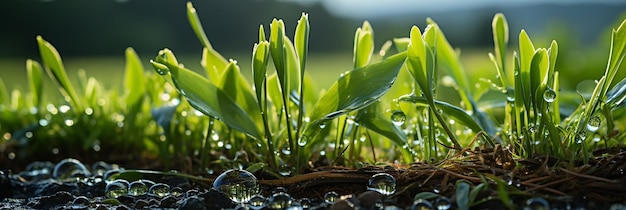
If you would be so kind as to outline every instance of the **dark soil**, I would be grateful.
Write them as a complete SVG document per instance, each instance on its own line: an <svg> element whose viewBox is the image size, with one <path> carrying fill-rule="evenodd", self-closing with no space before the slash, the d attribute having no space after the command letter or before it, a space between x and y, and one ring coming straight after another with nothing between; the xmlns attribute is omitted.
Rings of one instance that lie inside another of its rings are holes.
<svg viewBox="0 0 626 210"><path fill-rule="evenodd" d="M401 209L410 209L414 202L414 196L421 192L434 192L451 200L453 209L457 207L455 183L459 180L464 180L473 187L484 182L489 186L480 192L475 200L477 204L471 209L499 209L506 208L505 202L498 192L498 182L503 183L504 190L508 191L514 208L521 209L525 207L527 200L538 197L547 200L551 209L609 209L626 205L626 152L622 149L609 149L595 152L596 157L586 162L569 162L547 157L539 157L529 160L513 160L510 153L505 149L496 146L496 149L468 150L452 158L436 163L416 163L409 165L368 166L358 169L335 166L325 166L309 169L302 175L278 179L262 172L255 173L262 187L261 194L269 198L274 190L281 187L297 202L306 197L316 208L327 209L378 209L381 203L388 208L395 206ZM163 197L153 195L123 196L111 200L105 196L105 175L94 175L62 180L52 178L50 173L55 164L38 161L39 169L48 167L48 173L34 174L27 170L14 174L11 169L2 169L0 176L0 209L30 208L45 209L170 208L195 209L225 209L237 207L227 197L211 188L211 182L219 173L203 175L204 181L191 180L175 176L151 176L142 178L165 184L183 191L180 195L170 195ZM383 172L393 175L397 181L397 190L393 195L385 196L366 189L367 180L374 174ZM342 200L336 202L334 206L323 202L324 195L332 190L342 196ZM0 166L5 166L5 160L0 160ZM181 161L187 163L192 161Z"/></svg>

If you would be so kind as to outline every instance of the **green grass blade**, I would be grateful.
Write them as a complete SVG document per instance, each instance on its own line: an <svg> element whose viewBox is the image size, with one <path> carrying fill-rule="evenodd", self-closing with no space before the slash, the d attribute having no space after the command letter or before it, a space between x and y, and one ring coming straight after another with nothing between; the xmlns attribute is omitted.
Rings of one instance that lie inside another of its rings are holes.
<svg viewBox="0 0 626 210"><path fill-rule="evenodd" d="M223 70L228 63L226 59L213 48L202 27L202 25L196 11L191 2L187 2L187 17L190 24L194 32L200 41L203 47L203 55L201 63L207 73L207 75L211 80L212 82L217 83L218 79L216 72Z"/></svg>
<svg viewBox="0 0 626 210"><path fill-rule="evenodd" d="M43 69L41 65L36 61L29 59L26 62L27 76L28 76L30 91L31 91L32 103L35 107L40 107L42 100L43 92L42 94L43 88Z"/></svg>
<svg viewBox="0 0 626 210"><path fill-rule="evenodd" d="M606 72L605 71L606 82L601 95L605 95L608 90L610 85L615 77L620 65L626 54L625 50L626 46L626 20L623 20L619 27L612 31L611 44L609 59Z"/></svg>
<svg viewBox="0 0 626 210"><path fill-rule="evenodd" d="M10 101L9 98L9 94L7 89L1 77L0 79L0 105L5 103L6 102Z"/></svg>
<svg viewBox="0 0 626 210"><path fill-rule="evenodd" d="M286 66L285 72L287 80L285 86L286 84L287 89L283 89L283 93L287 93L286 98L291 94L298 93L299 91L302 76L301 73L300 64L295 50L296 50L293 44L289 38L285 36L283 41L284 45L284 50L285 68Z"/></svg>
<svg viewBox="0 0 626 210"><path fill-rule="evenodd" d="M519 35L519 56L520 70L518 73L520 77L520 89L516 86L515 91L521 90L524 104L527 109L531 107L531 97L533 90L531 87L531 65L533 58L535 54L535 49L532 42L524 30L522 30Z"/></svg>
<svg viewBox="0 0 626 210"><path fill-rule="evenodd" d="M374 50L374 46L373 29L368 21L364 21L362 27L357 28L355 33L353 53L353 58L354 68L358 68L367 65L370 61Z"/></svg>
<svg viewBox="0 0 626 210"><path fill-rule="evenodd" d="M174 58L173 54L170 50L166 49L161 51L153 63L156 71L161 74L169 72L170 77L170 81L188 101L191 106L204 114L220 120L233 129L240 131L258 140L262 139L257 126L253 119L239 106L235 100L229 97L227 93L223 91L207 79L188 69L180 67Z"/></svg>
<svg viewBox="0 0 626 210"><path fill-rule="evenodd" d="M407 136L400 127L394 125L389 116L385 112L381 110L381 101L377 101L372 104L360 110L359 111L355 119L360 125L366 128L384 136L393 142L398 146L402 148L403 157L405 162L413 162L413 160L410 149L407 145Z"/></svg>
<svg viewBox="0 0 626 210"><path fill-rule="evenodd" d="M540 112L537 110L541 110L542 106L541 106L544 102L543 95L545 90L546 90L548 78L552 76L551 74L548 74L550 64L547 50L543 48L536 49L536 51L532 59L530 69L530 87L531 93L534 97L530 100L535 106L537 108L536 112Z"/></svg>
<svg viewBox="0 0 626 210"><path fill-rule="evenodd" d="M143 66L139 57L133 48L127 48L125 52L126 61L124 84L126 105L130 107L140 102L146 91L144 79L144 70Z"/></svg>
<svg viewBox="0 0 626 210"><path fill-rule="evenodd" d="M343 114L360 109L372 103L386 93L393 84L402 65L406 57L406 53L399 53L379 62L347 72L334 83L320 98L315 106L310 117L311 121L310 127L315 127L324 121L333 119Z"/></svg>
<svg viewBox="0 0 626 210"><path fill-rule="evenodd" d="M60 56L57 50L48 42L44 40L41 36L37 36L37 40L41 57L45 66L47 67L46 70L51 79L56 82L61 92L69 101L73 107L75 107L74 111L82 111L83 107L78 96L67 75Z"/></svg>
<svg viewBox="0 0 626 210"><path fill-rule="evenodd" d="M506 76L506 57L507 47L509 39L509 33L508 24L505 17L502 13L497 13L494 17L492 23L492 30L494 43L495 55L495 62L498 72L500 76L501 85L504 87L508 87Z"/></svg>

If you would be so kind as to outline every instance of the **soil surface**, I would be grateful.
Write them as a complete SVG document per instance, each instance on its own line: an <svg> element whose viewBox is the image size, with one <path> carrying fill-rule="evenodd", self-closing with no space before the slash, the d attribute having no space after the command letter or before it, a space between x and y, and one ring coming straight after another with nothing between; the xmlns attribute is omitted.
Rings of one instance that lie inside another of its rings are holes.
<svg viewBox="0 0 626 210"><path fill-rule="evenodd" d="M255 173L261 188L261 195L266 198L264 202L269 203L274 193L279 192L289 195L292 206L309 207L308 209L413 209L422 204L413 199L418 193L431 192L438 196L419 200L435 206L443 197L453 210L458 207L458 196L456 182L462 179L474 189L481 184L488 186L477 192L471 209L501 209L509 207L521 209L544 202L552 209L623 209L626 204L626 152L622 149L609 149L595 152L596 157L585 162L569 162L547 157L539 157L529 160L514 160L506 149L497 146L495 149L466 150L451 158L435 163L416 163L409 165L366 166L359 169L336 166L321 166L307 170L304 174L278 179L262 172ZM98 161L93 163L88 172L60 175L55 172L55 162L32 162L21 172L14 172L10 169L1 169L0 177L0 209L30 208L39 209L179 208L184 209L233 209L240 208L223 194L211 188L212 182L219 174L196 174L203 179L190 179L180 176L145 174L141 179L169 185L170 193L158 195L148 192L133 195L126 194L115 197L108 196L106 189L111 175L125 170L116 165ZM396 178L396 191L392 195L386 196L366 188L369 178L378 173L387 173ZM330 202L326 201L327 192L336 192L340 197ZM509 191L510 204L497 190Z"/></svg>

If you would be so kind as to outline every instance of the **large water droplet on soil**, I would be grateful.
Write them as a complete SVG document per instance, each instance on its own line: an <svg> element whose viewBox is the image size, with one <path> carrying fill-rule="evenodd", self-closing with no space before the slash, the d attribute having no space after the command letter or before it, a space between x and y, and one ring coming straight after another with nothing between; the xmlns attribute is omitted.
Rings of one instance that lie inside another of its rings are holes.
<svg viewBox="0 0 626 210"><path fill-rule="evenodd" d="M589 132L595 132L599 129L601 122L601 121L600 117L597 116L593 116L595 117L590 118L588 123L587 123L586 127Z"/></svg>
<svg viewBox="0 0 626 210"><path fill-rule="evenodd" d="M52 177L58 180L64 180L72 178L81 178L91 176L90 172L84 164L77 160L72 158L68 158L63 160L56 164L53 171Z"/></svg>
<svg viewBox="0 0 626 210"><path fill-rule="evenodd" d="M72 202L72 208L79 209L87 209L90 207L91 203L91 202L88 197L82 196L77 196Z"/></svg>
<svg viewBox="0 0 626 210"><path fill-rule="evenodd" d="M548 201L543 198L537 197L533 197L535 198L531 198L526 201L526 207L523 209L536 210L546 210L550 209L550 205L549 205Z"/></svg>
<svg viewBox="0 0 626 210"><path fill-rule="evenodd" d="M129 184L128 190L128 194L134 196L145 195L148 191L148 187L146 183L141 180L137 180L139 181L134 181Z"/></svg>
<svg viewBox="0 0 626 210"><path fill-rule="evenodd" d="M438 210L447 210L451 208L452 204L451 200L449 198L445 197L440 197L435 200L435 208Z"/></svg>
<svg viewBox="0 0 626 210"><path fill-rule="evenodd" d="M434 210L432 203L427 200L422 199L418 199L414 201L412 207L411 205L411 210Z"/></svg>
<svg viewBox="0 0 626 210"><path fill-rule="evenodd" d="M324 201L329 204L333 204L340 199L339 194L333 191L329 191L331 192L327 192L324 196Z"/></svg>
<svg viewBox="0 0 626 210"><path fill-rule="evenodd" d="M128 193L128 187L129 183L125 180L116 180L107 184L105 188L105 193L106 197L111 198L117 198Z"/></svg>
<svg viewBox="0 0 626 210"><path fill-rule="evenodd" d="M274 193L269 199L268 203L268 207L272 209L284 209L290 207L292 203L292 198L289 194L282 192L277 192L279 193Z"/></svg>
<svg viewBox="0 0 626 210"><path fill-rule="evenodd" d="M379 174L374 174L369 180L367 185L367 189L370 190L378 192L384 195L390 195L396 192L396 180L392 175L385 173L377 173Z"/></svg>
<svg viewBox="0 0 626 210"><path fill-rule="evenodd" d="M397 126L401 126L405 123L406 119L406 116L404 112L400 110L394 110L391 115L391 120L393 124Z"/></svg>
<svg viewBox="0 0 626 210"><path fill-rule="evenodd" d="M170 194L170 186L166 184L160 183L156 183L149 188L148 193L150 195L160 197L164 197Z"/></svg>
<svg viewBox="0 0 626 210"><path fill-rule="evenodd" d="M549 103L552 103L556 97L556 92L554 92L554 90L548 88L544 91L543 92L543 100L544 100Z"/></svg>
<svg viewBox="0 0 626 210"><path fill-rule="evenodd" d="M291 175L292 171L292 169L289 165L283 164L279 166L279 174L282 176L287 176Z"/></svg>
<svg viewBox="0 0 626 210"><path fill-rule="evenodd" d="M232 169L227 171L226 171L217 177L213 183L213 189L224 194L228 197L234 202L239 203L244 203L249 201L251 197L259 193L259 185L257 180L255 176L251 173L247 171L238 169Z"/></svg>
<svg viewBox="0 0 626 210"><path fill-rule="evenodd" d="M256 210L264 208L266 205L266 200L263 196L259 194L260 195L256 195L252 196L248 202L250 208Z"/></svg>

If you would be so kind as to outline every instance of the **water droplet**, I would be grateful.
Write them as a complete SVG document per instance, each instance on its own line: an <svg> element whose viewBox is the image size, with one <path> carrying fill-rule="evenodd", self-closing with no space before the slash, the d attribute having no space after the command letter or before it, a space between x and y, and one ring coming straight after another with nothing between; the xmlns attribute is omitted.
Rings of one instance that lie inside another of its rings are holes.
<svg viewBox="0 0 626 210"><path fill-rule="evenodd" d="M514 91L513 89L508 89L504 92L506 93L506 99L507 101L513 103L511 102L515 102L515 98Z"/></svg>
<svg viewBox="0 0 626 210"><path fill-rule="evenodd" d="M300 200L300 204L302 208L307 209L311 208L313 206L313 202L308 198L303 198Z"/></svg>
<svg viewBox="0 0 626 210"><path fill-rule="evenodd" d="M583 130L582 130L578 132L575 138L577 144L579 144L583 143L587 136L587 132Z"/></svg>
<svg viewBox="0 0 626 210"><path fill-rule="evenodd" d="M378 192L384 195L390 195L396 192L396 180L392 175L385 173L377 173L379 174L374 174L369 180L367 185L367 189L370 190Z"/></svg>
<svg viewBox="0 0 626 210"><path fill-rule="evenodd" d="M282 176L287 176L291 175L291 170L292 172L291 166L290 168L287 164L283 164L278 167L278 173Z"/></svg>
<svg viewBox="0 0 626 210"><path fill-rule="evenodd" d="M128 187L129 183L125 180L119 180L119 179L114 181L107 184L105 188L105 193L106 197L111 198L117 198L128 193Z"/></svg>
<svg viewBox="0 0 626 210"><path fill-rule="evenodd" d="M445 197L440 197L435 200L435 206L437 210L447 210L451 208L452 204L451 200L449 198Z"/></svg>
<svg viewBox="0 0 626 210"><path fill-rule="evenodd" d="M332 204L339 200L339 194L333 191L329 191L331 192L327 192L324 196L324 201L328 204Z"/></svg>
<svg viewBox="0 0 626 210"><path fill-rule="evenodd" d="M230 198L234 202L239 203L243 203L248 202L251 197L259 193L259 185L256 177L251 173L247 171L238 169L233 169L226 171L218 176L213 183L213 189L224 194Z"/></svg>
<svg viewBox="0 0 626 210"><path fill-rule="evenodd" d="M91 203L91 202L88 197L82 196L77 196L72 202L72 208L75 209L86 209L90 207Z"/></svg>
<svg viewBox="0 0 626 210"><path fill-rule="evenodd" d="M611 205L609 209L610 210L621 210L626 209L626 206L624 204L618 203L614 203L616 204Z"/></svg>
<svg viewBox="0 0 626 210"><path fill-rule="evenodd" d="M160 197L164 197L170 194L170 186L166 184L162 183L158 183L151 186L148 191L148 195L150 195Z"/></svg>
<svg viewBox="0 0 626 210"><path fill-rule="evenodd" d="M418 199L414 201L411 207L411 210L434 210L432 203L427 200L422 199Z"/></svg>
<svg viewBox="0 0 626 210"><path fill-rule="evenodd" d="M79 161L75 159L71 158L66 159L62 160L58 163L56 165L53 170L52 177L58 180L65 180L75 178L82 178L87 177L92 175L87 168Z"/></svg>
<svg viewBox="0 0 626 210"><path fill-rule="evenodd" d="M139 181L134 181L129 184L128 189L128 194L134 196L144 195L146 194L148 190L148 186L141 180L137 180Z"/></svg>
<svg viewBox="0 0 626 210"><path fill-rule="evenodd" d="M319 126L320 129L324 129L326 126L326 124L325 123L321 123Z"/></svg>
<svg viewBox="0 0 626 210"><path fill-rule="evenodd" d="M269 198L267 206L272 209L284 209L291 206L292 202L292 197L288 194L284 192L278 192L276 193L275 193Z"/></svg>
<svg viewBox="0 0 626 210"><path fill-rule="evenodd" d="M406 116L404 112L400 110L394 110L391 115L391 120L393 124L397 126L401 126L405 123L406 119Z"/></svg>
<svg viewBox="0 0 626 210"><path fill-rule="evenodd" d="M174 187L170 189L170 193L171 195L176 197L181 196L184 194L184 190L180 187Z"/></svg>
<svg viewBox="0 0 626 210"><path fill-rule="evenodd" d="M548 89L545 90L543 94L543 98L546 102L550 103L554 101L556 97L556 92L553 90L548 88Z"/></svg>
<svg viewBox="0 0 626 210"><path fill-rule="evenodd" d="M529 128L528 127L530 133L534 133L538 130L537 129L534 125L530 125Z"/></svg>
<svg viewBox="0 0 626 210"><path fill-rule="evenodd" d="M256 210L263 209L266 205L266 199L261 195L260 194L252 196L248 202L250 208L254 210Z"/></svg>
<svg viewBox="0 0 626 210"><path fill-rule="evenodd" d="M291 151L288 144L283 144L282 149L281 147L281 152L285 155L290 155L291 153Z"/></svg>
<svg viewBox="0 0 626 210"><path fill-rule="evenodd" d="M596 116L595 116L591 118L590 118L586 126L587 130L590 132L595 132L599 129L601 122L601 121L600 117Z"/></svg>
<svg viewBox="0 0 626 210"><path fill-rule="evenodd" d="M531 198L526 201L526 207L523 209L536 210L546 210L550 209L550 205L549 205L548 201L543 198L539 197L533 197L535 198Z"/></svg>
<svg viewBox="0 0 626 210"><path fill-rule="evenodd" d="M298 140L298 142L297 142L299 146L304 147L308 142L308 141L306 136L301 136Z"/></svg>

